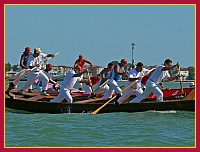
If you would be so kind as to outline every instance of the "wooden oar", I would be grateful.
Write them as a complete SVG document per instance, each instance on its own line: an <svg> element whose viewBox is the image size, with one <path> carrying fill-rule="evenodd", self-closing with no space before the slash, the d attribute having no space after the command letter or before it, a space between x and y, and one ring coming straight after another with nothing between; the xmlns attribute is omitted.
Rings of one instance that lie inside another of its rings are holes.
<svg viewBox="0 0 200 152"><path fill-rule="evenodd" d="M110 79L107 79L107 80L95 89L94 93L98 90L102 88L108 81Z"/></svg>
<svg viewBox="0 0 200 152"><path fill-rule="evenodd" d="M97 109L94 111L90 113L92 114L96 114L109 103L117 97L118 96L114 96L114 97L107 101L107 102ZM123 88L125 89L120 92L121 93L122 93L128 89L134 84L135 84L137 80L134 81L125 88ZM143 77L150 73L150 72L154 70L153 68L152 70L145 74Z"/></svg>
<svg viewBox="0 0 200 152"><path fill-rule="evenodd" d="M108 81L107 79L106 81L95 89L95 92L94 90L92 94L91 92L91 95L87 98L94 98L96 95L96 91L102 88Z"/></svg>
<svg viewBox="0 0 200 152"><path fill-rule="evenodd" d="M37 68L39 68L37 66L33 68L25 72L25 73L14 80L11 82L13 83L17 81L18 80L19 80L26 75ZM40 64L44 63L51 59L53 59L51 58L53 57L49 58L45 60L40 62ZM59 54L61 52L59 52L55 54L55 56ZM10 85L8 84L5 86L7 87Z"/></svg>
<svg viewBox="0 0 200 152"><path fill-rule="evenodd" d="M20 71L14 74L13 74L9 77L4 80L7 81L9 80L18 74L21 73L27 69L24 69Z"/></svg>
<svg viewBox="0 0 200 152"><path fill-rule="evenodd" d="M94 111L90 113L92 114L96 114L104 107L109 103L114 100L117 96L117 95L113 97L100 107ZM137 80L134 81L123 90L119 93L122 93L128 89L134 84L135 84Z"/></svg>

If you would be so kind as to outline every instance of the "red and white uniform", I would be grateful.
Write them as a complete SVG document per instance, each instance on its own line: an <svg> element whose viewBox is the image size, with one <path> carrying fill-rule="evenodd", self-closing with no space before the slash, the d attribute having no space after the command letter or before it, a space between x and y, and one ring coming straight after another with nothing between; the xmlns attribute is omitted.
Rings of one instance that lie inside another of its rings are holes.
<svg viewBox="0 0 200 152"><path fill-rule="evenodd" d="M122 93L122 95L118 100L119 103L121 103L130 97L131 94L135 94L137 96L143 93L142 87L141 80L136 80L136 83L132 85L132 86ZM135 78L142 77L147 73L151 70L148 70L144 68L143 68L141 72L139 72L135 69L137 68L134 68L130 70L128 74L128 78ZM133 82L127 81L126 85L124 86L126 87L132 83Z"/></svg>
<svg viewBox="0 0 200 152"><path fill-rule="evenodd" d="M149 96L151 92L155 94L157 98L157 101L163 101L163 93L157 85L160 83L161 83L162 80L166 78L169 78L170 76L168 71L162 71L162 68L166 66L162 65L161 66L157 66L159 67L153 72L149 78L146 83L146 88L143 93L132 100L131 99L130 103L137 103L141 101Z"/></svg>

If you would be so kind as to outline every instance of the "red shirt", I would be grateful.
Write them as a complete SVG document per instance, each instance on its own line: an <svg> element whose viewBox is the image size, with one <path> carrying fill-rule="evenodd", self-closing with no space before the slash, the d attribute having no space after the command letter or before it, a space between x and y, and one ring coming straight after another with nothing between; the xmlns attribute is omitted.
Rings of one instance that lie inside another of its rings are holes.
<svg viewBox="0 0 200 152"><path fill-rule="evenodd" d="M85 71L84 70L85 59L84 59L81 61L78 59L76 63L77 65L81 67L81 72Z"/></svg>
<svg viewBox="0 0 200 152"><path fill-rule="evenodd" d="M95 76L94 76L90 77L90 78L92 85L92 86L98 83L99 79ZM86 83L86 85L89 85L89 83Z"/></svg>
<svg viewBox="0 0 200 152"><path fill-rule="evenodd" d="M149 75L144 76L141 81L142 84L146 85L146 83L149 78L151 74L147 74Z"/></svg>

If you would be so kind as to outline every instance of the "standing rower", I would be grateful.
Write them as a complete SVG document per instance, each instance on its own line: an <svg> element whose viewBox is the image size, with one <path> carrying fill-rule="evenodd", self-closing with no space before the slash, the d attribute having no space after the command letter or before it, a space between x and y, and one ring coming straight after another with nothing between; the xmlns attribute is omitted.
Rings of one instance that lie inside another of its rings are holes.
<svg viewBox="0 0 200 152"><path fill-rule="evenodd" d="M110 78L111 73L112 69L113 71L114 65L113 63L108 63L107 68L104 68L100 73L100 80L97 87L100 86L106 81ZM109 86L106 84L103 86L94 93L98 94L100 93L107 92L109 90Z"/></svg>
<svg viewBox="0 0 200 152"><path fill-rule="evenodd" d="M57 97L53 98L55 99L50 100L50 102L60 102L64 100L65 99L66 99L68 103L72 103L73 101L73 99L70 93L70 89L73 89L73 87L77 81L83 83L90 83L90 80L84 80L80 78L81 75L89 71L85 70L82 73L81 71L81 67L79 66L77 66L73 69L75 70L69 70L64 79L60 87L60 92Z"/></svg>
<svg viewBox="0 0 200 152"><path fill-rule="evenodd" d="M46 68L42 71L48 78L49 79L48 88L47 90L50 91L55 91L55 87L52 86L58 85L58 83L52 80L52 77L50 71L52 70L53 66L50 64L46 64ZM42 91L42 82L39 78L39 81L37 83L37 87L38 93L41 93ZM49 87L50 86L52 87Z"/></svg>
<svg viewBox="0 0 200 152"><path fill-rule="evenodd" d="M113 93L114 93L114 91L116 92L118 97L122 96L121 95L120 91L121 92L122 91L118 85L117 83L119 79L120 80L122 76L122 75L127 76L127 71L125 71L125 67L127 66L127 61L126 59L122 59L120 63L114 66L114 68L111 73L111 75L108 81L109 89L105 94L103 97L104 98L111 98Z"/></svg>
<svg viewBox="0 0 200 152"><path fill-rule="evenodd" d="M147 81L146 86L146 88L143 93L132 100L131 99L130 103L137 103L141 101L149 96L151 92L155 94L157 98L157 101L163 101L163 93L158 86L162 81L163 79L167 79L168 81L172 81L179 77L178 76L174 76L170 77L168 70L170 70L176 68L180 66L178 62L177 64L172 66L172 60L168 59L167 58L164 62L164 65L161 65L156 68Z"/></svg>
<svg viewBox="0 0 200 152"><path fill-rule="evenodd" d="M15 79L19 77L30 69L29 68L27 65L27 61L29 57L32 53L30 52L31 48L30 47L26 47L25 50L21 56L20 61L20 67L18 71L18 74L14 77L12 78ZM13 82L14 88L18 88L17 87L19 83L20 79L18 80L17 80ZM32 86L30 86L30 89L29 87L28 92L32 92Z"/></svg>
<svg viewBox="0 0 200 152"><path fill-rule="evenodd" d="M150 70L145 69L143 64L142 62L138 62L136 66L136 67L129 71L128 76L128 80L125 86L126 87L132 83L134 81L135 81L137 82L125 91L123 92L121 97L118 100L119 103L121 103L127 99L132 95L130 94L135 94L137 96L143 93L143 91L141 81L144 75L150 71Z"/></svg>
<svg viewBox="0 0 200 152"><path fill-rule="evenodd" d="M93 66L92 63L84 58L83 55L79 55L79 59L76 60L74 64L74 69L77 65L81 67L81 72L85 71L84 70L84 64L87 63L91 65L89 66ZM79 90L83 90L82 87L82 83L79 83ZM83 78L83 75L80 77Z"/></svg>

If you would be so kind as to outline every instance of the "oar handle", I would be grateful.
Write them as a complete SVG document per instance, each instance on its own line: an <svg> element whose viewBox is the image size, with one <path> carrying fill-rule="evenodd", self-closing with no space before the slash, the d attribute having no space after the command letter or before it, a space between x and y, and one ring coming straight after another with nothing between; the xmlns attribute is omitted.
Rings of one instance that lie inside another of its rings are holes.
<svg viewBox="0 0 200 152"><path fill-rule="evenodd" d="M94 93L98 90L102 88L108 81L109 79L106 80L106 81L97 88L95 89Z"/></svg>

